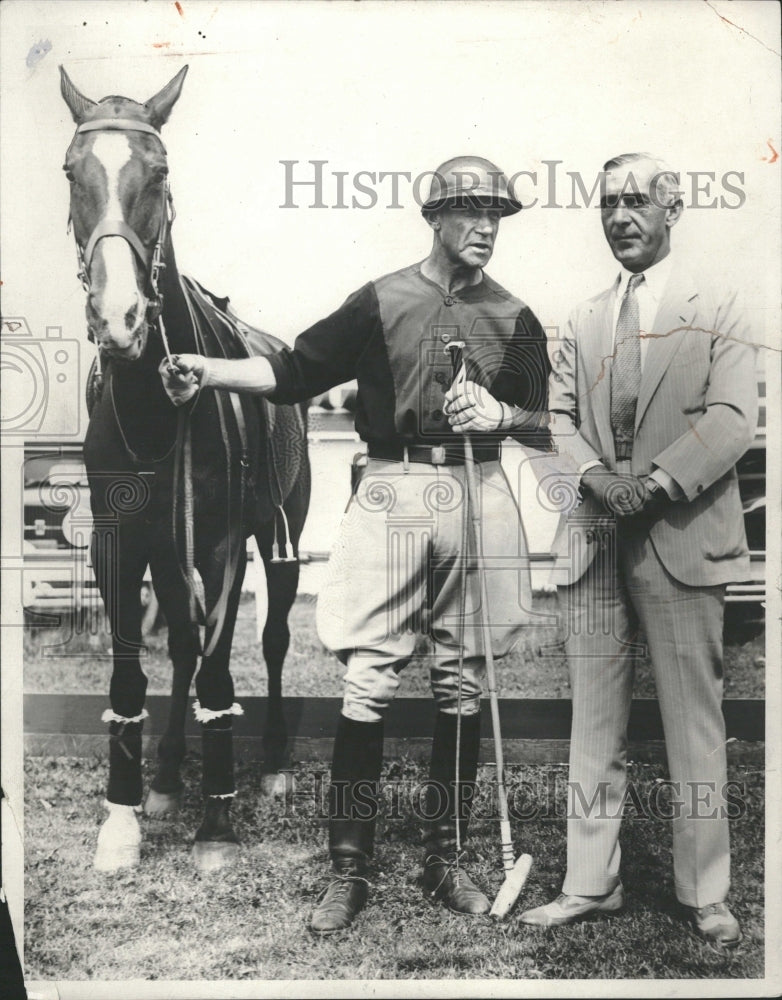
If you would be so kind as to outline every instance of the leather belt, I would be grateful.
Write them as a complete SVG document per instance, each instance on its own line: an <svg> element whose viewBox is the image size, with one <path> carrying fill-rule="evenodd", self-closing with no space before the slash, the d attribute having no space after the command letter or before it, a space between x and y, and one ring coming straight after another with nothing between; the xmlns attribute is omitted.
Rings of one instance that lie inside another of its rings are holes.
<svg viewBox="0 0 782 1000"><path fill-rule="evenodd" d="M368 446L368 458L389 461L405 461L437 465L463 465L465 460L462 441L453 444L429 446L413 445L408 446L372 444ZM473 453L475 461L480 462L498 461L500 457L500 447L498 443L482 443L473 440Z"/></svg>

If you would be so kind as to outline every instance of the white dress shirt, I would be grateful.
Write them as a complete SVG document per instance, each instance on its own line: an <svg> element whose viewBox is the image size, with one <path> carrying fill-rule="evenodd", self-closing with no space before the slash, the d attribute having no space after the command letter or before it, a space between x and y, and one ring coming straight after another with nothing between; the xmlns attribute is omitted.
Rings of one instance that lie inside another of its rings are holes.
<svg viewBox="0 0 782 1000"><path fill-rule="evenodd" d="M635 287L635 293L639 308L640 338L640 360L642 373L650 339L643 334L652 332L655 318L673 267L672 254L668 253L664 258L643 272L644 280ZM612 345L615 341L617 324L622 301L633 273L622 267L615 284L614 292ZM676 500L682 498L683 492L672 477L662 469L656 468L650 474L666 491L671 499ZM603 463L596 460L582 464L578 474L583 475L588 469Z"/></svg>

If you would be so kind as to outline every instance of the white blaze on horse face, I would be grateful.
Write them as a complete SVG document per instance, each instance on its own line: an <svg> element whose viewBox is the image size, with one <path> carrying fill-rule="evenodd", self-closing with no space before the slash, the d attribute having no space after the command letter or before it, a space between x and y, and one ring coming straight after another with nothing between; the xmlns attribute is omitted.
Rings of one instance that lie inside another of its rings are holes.
<svg viewBox="0 0 782 1000"><path fill-rule="evenodd" d="M99 240L93 256L93 272L95 279L91 289L91 307L100 319L95 332L99 344L106 349L117 351L138 350L137 332L145 320L147 300L142 290L138 287L133 250L127 240L120 236L108 236ZM107 188L106 206L100 221L125 220L120 197L120 180L122 168L130 161L132 151L128 136L120 131L97 134L92 151L105 171Z"/></svg>

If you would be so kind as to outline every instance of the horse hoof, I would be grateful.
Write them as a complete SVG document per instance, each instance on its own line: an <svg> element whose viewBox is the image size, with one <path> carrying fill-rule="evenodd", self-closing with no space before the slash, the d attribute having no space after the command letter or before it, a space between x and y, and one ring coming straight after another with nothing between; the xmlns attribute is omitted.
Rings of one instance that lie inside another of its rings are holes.
<svg viewBox="0 0 782 1000"><path fill-rule="evenodd" d="M283 798L290 790L291 784L290 775L283 773L276 772L272 773L263 774L261 778L261 794L266 797Z"/></svg>
<svg viewBox="0 0 782 1000"><path fill-rule="evenodd" d="M176 814L180 809L182 804L183 794L182 789L172 793L163 793L150 789L144 805L144 811L145 815L156 818L161 818Z"/></svg>
<svg viewBox="0 0 782 1000"><path fill-rule="evenodd" d="M99 845L95 853L93 865L96 870L104 872L113 872L121 869L137 867L140 863L140 847L136 845L116 845L109 847Z"/></svg>
<svg viewBox="0 0 782 1000"><path fill-rule="evenodd" d="M217 841L195 841L192 853L194 865L198 874L207 875L232 867L238 859L240 849L237 843Z"/></svg>
<svg viewBox="0 0 782 1000"><path fill-rule="evenodd" d="M138 866L140 862L141 831L137 820L135 807L108 803L109 815L99 831L96 851L93 862L94 868L99 871L110 872Z"/></svg>

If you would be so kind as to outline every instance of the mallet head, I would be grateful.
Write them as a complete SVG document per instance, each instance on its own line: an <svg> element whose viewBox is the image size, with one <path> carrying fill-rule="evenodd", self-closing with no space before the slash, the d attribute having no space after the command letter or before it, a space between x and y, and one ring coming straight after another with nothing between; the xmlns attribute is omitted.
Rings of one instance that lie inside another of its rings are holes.
<svg viewBox="0 0 782 1000"><path fill-rule="evenodd" d="M496 920L501 920L506 916L517 900L526 881L532 864L532 857L528 854L522 854L517 860L514 866L507 875L497 895L490 911L490 916Z"/></svg>

